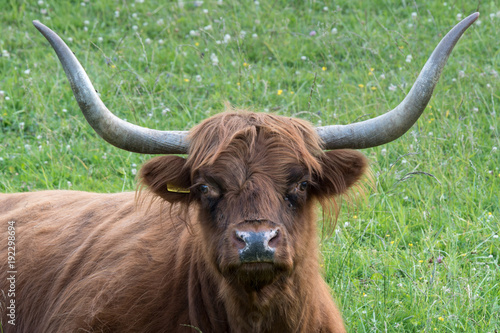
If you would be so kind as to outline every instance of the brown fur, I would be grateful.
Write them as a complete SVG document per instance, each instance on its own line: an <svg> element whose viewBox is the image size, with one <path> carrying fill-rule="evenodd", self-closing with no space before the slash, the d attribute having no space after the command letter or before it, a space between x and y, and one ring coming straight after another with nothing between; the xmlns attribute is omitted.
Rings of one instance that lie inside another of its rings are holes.
<svg viewBox="0 0 500 333"><path fill-rule="evenodd" d="M104 194L57 191L16 194L0 194L0 222L4 233L8 221L16 221L16 327L8 325L4 306L0 307L4 332L196 332L196 328L206 332L345 332L341 316L331 297L329 288L320 276L315 209L317 201L327 204L359 180L366 168L366 160L359 152L344 150L323 152L315 131L307 122L272 115L232 111L212 117L193 129L190 135L190 152L187 159L176 156L160 156L146 163L141 170L141 181L156 200L147 205L135 205L134 193ZM266 228L270 226L279 228L280 235L273 264L240 264L232 236L236 228ZM4 258L0 263L0 289L6 290L6 262ZM189 193L172 192L173 187L189 189ZM306 180L308 187L300 186Z"/></svg>

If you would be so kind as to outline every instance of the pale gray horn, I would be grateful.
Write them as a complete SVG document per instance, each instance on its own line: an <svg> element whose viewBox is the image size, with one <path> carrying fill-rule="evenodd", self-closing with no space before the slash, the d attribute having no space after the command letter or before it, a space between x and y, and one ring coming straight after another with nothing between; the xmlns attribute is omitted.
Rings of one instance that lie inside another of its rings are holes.
<svg viewBox="0 0 500 333"><path fill-rule="evenodd" d="M464 32L478 17L480 13L474 13L457 24L440 42L428 60L410 91L403 101L394 109L373 119L347 125L333 125L317 127L316 131L324 143L323 148L327 150L344 148L359 149L374 147L393 141L406 133L418 119L427 105L453 47Z"/></svg>
<svg viewBox="0 0 500 333"><path fill-rule="evenodd" d="M32 21L35 26L49 42L55 51L63 67L68 78L75 97L85 117L93 129L105 140L115 146L122 149L133 152L147 154L184 154L188 152L187 131L162 131L154 130L131 124L113 115L106 107L97 94L85 71L73 53L60 37L50 29L38 21Z"/></svg>

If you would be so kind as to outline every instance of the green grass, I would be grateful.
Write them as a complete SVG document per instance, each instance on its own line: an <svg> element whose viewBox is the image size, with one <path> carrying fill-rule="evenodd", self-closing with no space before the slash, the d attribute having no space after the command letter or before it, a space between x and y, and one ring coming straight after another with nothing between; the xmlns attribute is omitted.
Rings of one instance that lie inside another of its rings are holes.
<svg viewBox="0 0 500 333"><path fill-rule="evenodd" d="M440 38L458 21L457 14L465 16L479 9L481 22L467 31L453 52L426 112L410 132L395 142L365 151L376 179L374 188L367 191L365 200L355 206L343 205L335 235L322 241L325 275L341 306L349 332L493 332L500 329L500 238L500 190L500 142L499 137L500 105L500 6L493 1L418 1L259 1L205 1L197 8L192 0L180 8L178 1L91 1L55 2L0 0L0 91L0 192L10 192L49 189L68 189L107 192L135 190L135 171L149 157L121 151L104 142L91 130L80 113L62 69L52 49L30 22L37 18L61 35L80 59L106 104L115 114L136 124L159 129L188 129L205 118L223 110L225 100L239 107L303 118L315 124L346 123L378 115L399 104ZM224 44L224 35L232 37Z"/></svg>

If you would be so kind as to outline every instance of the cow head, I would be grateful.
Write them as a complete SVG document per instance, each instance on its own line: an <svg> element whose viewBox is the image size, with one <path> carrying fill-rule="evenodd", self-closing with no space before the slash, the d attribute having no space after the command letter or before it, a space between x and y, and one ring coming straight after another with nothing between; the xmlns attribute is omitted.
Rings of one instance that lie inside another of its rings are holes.
<svg viewBox="0 0 500 333"><path fill-rule="evenodd" d="M190 133L182 131L156 131L130 124L114 116L101 101L84 70L72 52L56 34L36 20L35 25L51 44L60 59L80 107L92 127L107 141L120 148L134 152L154 154L189 154L186 159L176 156L162 156L149 161L141 171L142 180L158 196L169 202L182 204L186 207L196 206L203 241L210 261L218 271L235 283L241 284L250 289L260 289L281 276L289 274L307 255L314 255L315 229L313 210L315 201L325 202L342 193L359 179L367 165L363 156L357 152L333 149L350 148L357 149L377 146L394 140L404 134L417 120L425 108L452 49L462 34L479 17L477 12L456 25L442 40L433 52L407 96L395 109L373 119L348 125L331 125L314 128L304 121L265 114L245 113L226 113L210 118L193 129Z"/></svg>
<svg viewBox="0 0 500 333"><path fill-rule="evenodd" d="M346 150L322 151L321 142L314 129L305 121L266 114L242 112L221 114L205 121L193 129L190 135L190 151L187 159L175 156L161 156L150 161L141 169L141 178L146 185L159 196L172 203L180 202L196 204L198 211L197 223L201 226L201 237L211 262L218 271L235 283L251 289L259 289L272 282L282 274L289 274L306 256L315 256L316 246L315 201L327 201L344 192L361 177L366 166L365 158L359 152ZM179 192L179 188L189 189L189 193Z"/></svg>

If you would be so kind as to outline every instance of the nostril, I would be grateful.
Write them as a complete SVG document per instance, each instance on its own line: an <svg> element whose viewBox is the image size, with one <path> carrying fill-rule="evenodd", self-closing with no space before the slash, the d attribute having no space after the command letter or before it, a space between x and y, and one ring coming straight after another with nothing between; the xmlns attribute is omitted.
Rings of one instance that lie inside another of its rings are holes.
<svg viewBox="0 0 500 333"><path fill-rule="evenodd" d="M278 245L281 237L280 234L279 229L275 229L270 231L269 236L268 246L272 248L276 248Z"/></svg>
<svg viewBox="0 0 500 333"><path fill-rule="evenodd" d="M232 240L237 249L241 250L242 249L246 247L246 243L244 239L244 234L243 232L235 231L233 234Z"/></svg>

